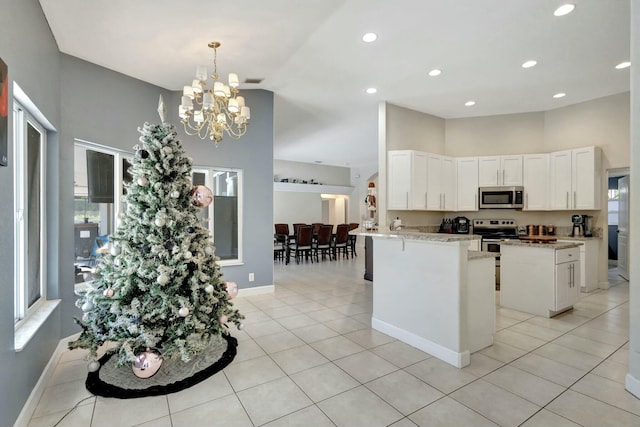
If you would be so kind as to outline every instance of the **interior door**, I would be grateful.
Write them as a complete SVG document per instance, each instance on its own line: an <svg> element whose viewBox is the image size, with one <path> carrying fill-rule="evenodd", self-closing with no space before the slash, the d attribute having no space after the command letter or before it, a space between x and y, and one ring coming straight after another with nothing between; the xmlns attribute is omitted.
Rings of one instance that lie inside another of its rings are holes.
<svg viewBox="0 0 640 427"><path fill-rule="evenodd" d="M629 240L629 176L626 176L618 180L619 200L618 236L618 265L619 273L624 279L629 280L629 248L628 244Z"/></svg>

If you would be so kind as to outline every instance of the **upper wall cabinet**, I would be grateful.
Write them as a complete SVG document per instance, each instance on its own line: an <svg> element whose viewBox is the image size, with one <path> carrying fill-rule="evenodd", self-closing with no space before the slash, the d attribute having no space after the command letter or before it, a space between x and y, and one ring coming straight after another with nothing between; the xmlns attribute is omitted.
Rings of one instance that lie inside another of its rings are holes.
<svg viewBox="0 0 640 427"><path fill-rule="evenodd" d="M523 156L523 175L524 197L524 210L538 211L547 210L549 205L549 153L542 153L540 154L528 154Z"/></svg>
<svg viewBox="0 0 640 427"><path fill-rule="evenodd" d="M550 210L600 209L601 165L601 150L597 147L586 147L577 149L556 152L550 153Z"/></svg>
<svg viewBox="0 0 640 427"><path fill-rule="evenodd" d="M391 210L425 210L427 207L427 153L410 150L388 151L388 175L387 208Z"/></svg>
<svg viewBox="0 0 640 427"><path fill-rule="evenodd" d="M523 186L523 155L509 155L507 156L485 156L479 157L479 187L504 186Z"/></svg>
<svg viewBox="0 0 640 427"><path fill-rule="evenodd" d="M427 188L426 192L427 196L427 210L433 210L450 211L455 210L456 202L456 174L455 159L445 156L435 154L427 153Z"/></svg>
<svg viewBox="0 0 640 427"><path fill-rule="evenodd" d="M463 157L461 158L456 158L457 180L457 211L474 211L478 210L478 157Z"/></svg>

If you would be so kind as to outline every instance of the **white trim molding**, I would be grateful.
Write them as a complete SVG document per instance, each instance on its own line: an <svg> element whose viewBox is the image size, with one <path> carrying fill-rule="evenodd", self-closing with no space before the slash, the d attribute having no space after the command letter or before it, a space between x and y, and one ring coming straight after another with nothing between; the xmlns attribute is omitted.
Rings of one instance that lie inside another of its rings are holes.
<svg viewBox="0 0 640 427"><path fill-rule="evenodd" d="M640 399L640 380L636 378L629 373L627 373L625 379L625 387L627 391L628 391L636 397Z"/></svg>

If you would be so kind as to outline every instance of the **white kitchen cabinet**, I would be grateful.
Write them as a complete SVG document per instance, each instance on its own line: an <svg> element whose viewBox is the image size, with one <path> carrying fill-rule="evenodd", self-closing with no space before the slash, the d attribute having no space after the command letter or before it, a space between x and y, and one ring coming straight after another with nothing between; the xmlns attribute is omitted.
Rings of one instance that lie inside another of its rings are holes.
<svg viewBox="0 0 640 427"><path fill-rule="evenodd" d="M523 210L540 211L547 210L549 205L549 153L541 153L539 154L528 154L523 156L523 175L524 197L524 205Z"/></svg>
<svg viewBox="0 0 640 427"><path fill-rule="evenodd" d="M423 210L427 208L427 154L423 152L408 150L395 150L388 152L388 181L387 208L390 210Z"/></svg>
<svg viewBox="0 0 640 427"><path fill-rule="evenodd" d="M457 198L456 211L478 211L478 157L462 157L456 159L457 181Z"/></svg>
<svg viewBox="0 0 640 427"><path fill-rule="evenodd" d="M580 251L578 246L571 246L564 244L516 244L502 243L500 247L500 272L501 276L500 291L500 306L545 317L551 317L563 311L570 309L579 298L580 268Z"/></svg>
<svg viewBox="0 0 640 427"><path fill-rule="evenodd" d="M595 146L550 153L550 171L549 175L550 181L550 210L557 210L600 209L601 163L601 152L599 148Z"/></svg>
<svg viewBox="0 0 640 427"><path fill-rule="evenodd" d="M427 158L426 201L428 210L451 211L455 210L456 198L456 176L455 159L450 157L429 153L427 153Z"/></svg>
<svg viewBox="0 0 640 427"><path fill-rule="evenodd" d="M579 249L574 248L570 249L556 250L555 283L555 302L552 311L557 312L563 311L571 307L578 300L580 287L579 282L580 270L579 259Z"/></svg>
<svg viewBox="0 0 640 427"><path fill-rule="evenodd" d="M505 186L523 186L523 155L506 155L504 156L483 156L478 158L479 162L479 187Z"/></svg>
<svg viewBox="0 0 640 427"><path fill-rule="evenodd" d="M579 267L580 273L578 277L578 283L581 292L591 292L599 288L599 281L598 261L600 240L596 238L589 238L591 239L579 240L563 240L559 239L557 243L581 243L580 250L580 260Z"/></svg>

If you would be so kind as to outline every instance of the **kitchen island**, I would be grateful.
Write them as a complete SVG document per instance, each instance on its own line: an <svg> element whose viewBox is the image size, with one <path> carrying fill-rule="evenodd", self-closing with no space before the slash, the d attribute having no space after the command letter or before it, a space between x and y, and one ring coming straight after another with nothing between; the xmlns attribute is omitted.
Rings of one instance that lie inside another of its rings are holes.
<svg viewBox="0 0 640 427"><path fill-rule="evenodd" d="M391 232L359 232L360 235L372 237L374 241L373 260L374 266L372 327L377 330L424 351L452 365L460 368L469 364L471 353L493 344L495 324L495 253L468 250L470 242L480 237L473 235L427 233L402 230Z"/></svg>
<svg viewBox="0 0 640 427"><path fill-rule="evenodd" d="M545 317L552 317L560 313L571 309L579 297L580 287L580 249L581 243L575 242L540 243L527 243L512 240L501 243L501 273L500 306Z"/></svg>

